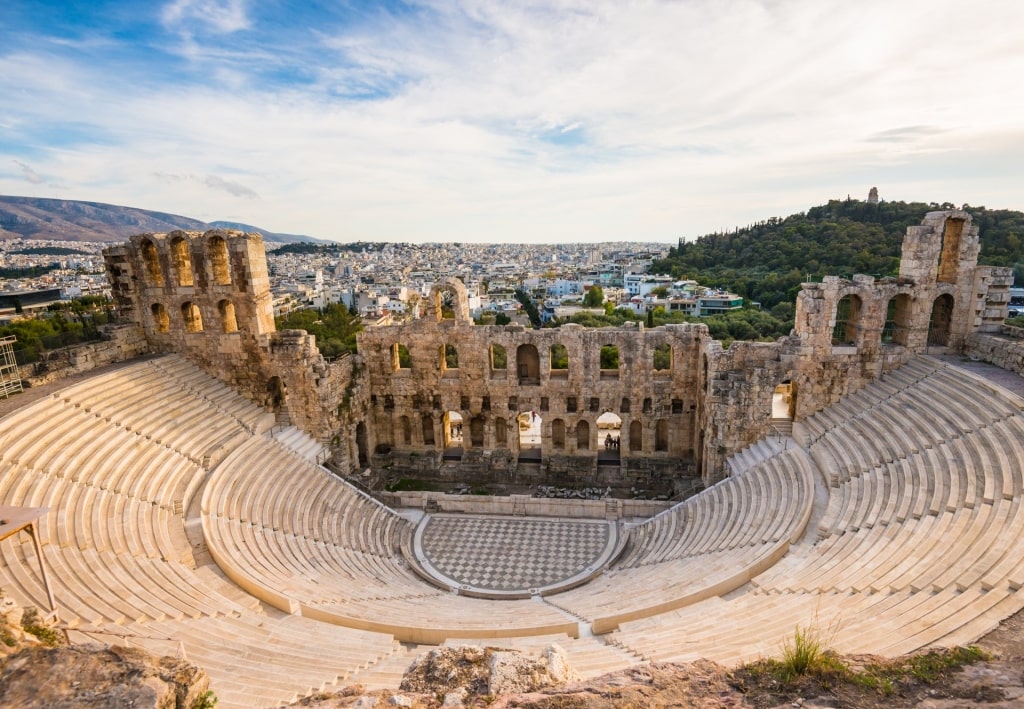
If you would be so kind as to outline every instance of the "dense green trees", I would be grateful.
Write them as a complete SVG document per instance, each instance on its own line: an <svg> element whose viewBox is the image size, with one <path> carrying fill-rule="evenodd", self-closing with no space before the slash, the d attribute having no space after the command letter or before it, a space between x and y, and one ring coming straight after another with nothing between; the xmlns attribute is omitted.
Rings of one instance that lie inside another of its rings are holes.
<svg viewBox="0 0 1024 709"><path fill-rule="evenodd" d="M774 218L728 233L710 234L672 248L668 258L653 263L650 273L668 273L677 278L692 278L704 284L727 288L770 309L780 303L792 303L803 281L820 279L824 275L850 276L857 272L881 277L898 273L900 248L907 226L919 224L927 211L954 207L950 204L887 202L875 204L854 200L835 201L785 218ZM980 229L981 249L980 262L989 265L1014 266L1018 272L1018 283L1024 282L1024 213L1007 210L992 210L964 205Z"/></svg>
<svg viewBox="0 0 1024 709"><path fill-rule="evenodd" d="M323 355L328 358L333 358L343 354L356 351L356 334L363 328L359 317L351 313L343 303L329 304L321 310L313 309L296 310L276 319L277 329L303 329L316 337L317 345Z"/></svg>
<svg viewBox="0 0 1024 709"><path fill-rule="evenodd" d="M586 292L583 299L583 306L593 308L600 307L604 302L604 295L603 290L600 286L595 284L590 287Z"/></svg>

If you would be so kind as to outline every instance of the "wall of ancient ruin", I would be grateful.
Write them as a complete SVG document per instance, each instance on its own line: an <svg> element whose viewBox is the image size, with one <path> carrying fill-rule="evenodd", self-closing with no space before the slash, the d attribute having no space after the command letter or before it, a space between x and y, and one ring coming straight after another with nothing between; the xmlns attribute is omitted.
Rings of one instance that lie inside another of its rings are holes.
<svg viewBox="0 0 1024 709"><path fill-rule="evenodd" d="M986 333L974 333L968 337L964 354L975 359L993 364L1001 368L1024 376L1024 329L1004 325L998 335Z"/></svg>
<svg viewBox="0 0 1024 709"><path fill-rule="evenodd" d="M134 324L101 326L102 340L42 353L39 361L21 366L19 370L20 377L27 386L39 386L55 381L111 364L130 360L148 353L151 347L141 328Z"/></svg>
<svg viewBox="0 0 1024 709"><path fill-rule="evenodd" d="M541 478L550 479L577 471L590 471L589 482L601 482L593 476L601 451L597 419L608 411L621 418L616 483L631 461L644 460L647 468L663 463L678 474L683 460L693 465L698 427L697 410L700 345L709 338L704 325L678 325L649 329L639 326L593 329L571 324L555 329L529 330L519 326L475 326L465 312L446 319L432 309L427 316L407 324L372 329L358 334L358 349L365 364L371 394L368 444L375 450L389 450L391 464L416 466L416 474L435 467L439 456L453 444L446 421L450 411L462 417L462 463L471 466L484 463L491 474L501 470L494 482L530 482L517 462L522 451L517 416L527 414L541 418ZM601 369L601 348L615 347L619 366ZM565 367L559 369L558 352L551 354L554 346L564 347Z"/></svg>
<svg viewBox="0 0 1024 709"><path fill-rule="evenodd" d="M736 342L724 350L701 324L590 329L575 325L533 331L517 326L476 326L470 319L464 285L455 280L438 285L425 300L422 317L409 323L371 329L358 334L358 354L329 363L320 355L313 337L302 331L275 332L263 242L259 235L217 230L204 233L143 234L104 253L119 314L135 323L153 352L182 352L204 369L333 447L336 467L345 472L371 469L377 482L395 475L514 483L652 485L700 474L708 484L726 475L725 459L773 431L772 400L778 384L791 386L791 414L798 420L839 400L918 352L972 350L1014 366L1015 349L993 344L982 335L998 331L1009 299L1010 268L977 267L978 231L965 211L929 212L921 225L907 229L899 277L878 280L864 275L805 284L797 299L795 328L790 336L773 343ZM597 419L607 412L619 417L618 448L604 448ZM539 444L521 445L519 415L541 418ZM455 415L462 418L462 438L451 438Z"/></svg>

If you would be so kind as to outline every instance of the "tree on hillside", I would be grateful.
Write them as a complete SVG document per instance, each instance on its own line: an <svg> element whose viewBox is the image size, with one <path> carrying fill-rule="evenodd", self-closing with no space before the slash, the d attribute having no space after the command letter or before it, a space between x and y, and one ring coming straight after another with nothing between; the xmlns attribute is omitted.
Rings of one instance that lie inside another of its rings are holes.
<svg viewBox="0 0 1024 709"><path fill-rule="evenodd" d="M769 309L782 302L793 302L802 282L819 280L826 275L850 276L860 273L881 277L897 275L902 241L908 226L919 225L926 212L953 207L949 204L891 202L869 203L856 200L833 200L828 203L785 218L772 218L734 231L709 234L673 247L667 258L654 261L648 272L670 274L676 278L690 278L728 289ZM1024 213L1007 210L990 210L965 205L980 233L981 263L1000 266L1013 266L1024 261ZM1019 269L1018 278L1024 275L1024 269Z"/></svg>

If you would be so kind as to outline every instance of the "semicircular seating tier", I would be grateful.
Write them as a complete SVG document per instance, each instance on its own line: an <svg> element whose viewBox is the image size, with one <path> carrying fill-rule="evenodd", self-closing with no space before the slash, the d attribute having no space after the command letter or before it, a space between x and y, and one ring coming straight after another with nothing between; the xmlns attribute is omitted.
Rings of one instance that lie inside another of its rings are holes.
<svg viewBox="0 0 1024 709"><path fill-rule="evenodd" d="M795 425L794 436L808 445L811 457L826 476L829 496L812 534L790 549L790 553L737 594L709 599L656 617L623 623L608 639L648 659L682 661L709 656L723 662L737 662L779 652L780 642L798 627L820 627L829 644L841 652L896 655L929 646L969 643L996 626L1000 620L1024 608L1024 512L1021 508L1024 428L1020 398L969 373L921 356L837 404Z"/></svg>
<svg viewBox="0 0 1024 709"><path fill-rule="evenodd" d="M660 613L733 591L778 561L804 532L814 501L814 468L806 452L793 445L788 449L765 442L757 448L763 458L748 469L630 529L626 554L605 574L589 584L552 598L549 602L591 621L594 632L602 633L614 629L619 623Z"/></svg>
<svg viewBox="0 0 1024 709"><path fill-rule="evenodd" d="M401 640L420 643L441 643L449 636L466 637L516 636L559 633L578 634L577 622L557 609L529 600L495 600L461 597L428 584L408 566L400 546L411 544L412 524L313 463L298 456L272 438L263 436L245 442L215 470L204 492L202 504L203 527L211 553L228 576L252 594L281 609L341 625L392 633Z"/></svg>
<svg viewBox="0 0 1024 709"><path fill-rule="evenodd" d="M205 667L223 707L275 706L335 685L371 665L404 650L392 636L329 625L267 607L229 581L209 559L203 565L201 549L188 540L183 512L193 491L201 485L207 471L201 466L271 425L270 415L177 356L136 363L86 380L13 412L0 422L0 504L50 508L39 524L39 537L63 624L73 629L71 639L129 643L162 654L174 654L180 641L190 659ZM19 602L49 608L31 539L22 533L0 542L0 588Z"/></svg>
<svg viewBox="0 0 1024 709"><path fill-rule="evenodd" d="M898 654L924 646L972 641L1024 606L1024 513L1021 509L1024 427L1020 398L957 368L922 356L794 427L795 444L760 443L730 460L732 478L627 531L629 544L616 563L589 584L545 599L502 601L461 597L427 584L403 561L411 524L295 452L287 443L297 432L269 438L270 416L176 355L136 363L92 377L0 419L0 504L50 508L39 533L64 621L91 639L110 639L88 631L121 632L134 644L169 654L181 640L190 658L207 668L223 707L273 705L351 679L394 687L410 657L396 638L512 644L529 650L555 638L591 673L625 667L639 659L686 660L704 657L725 663L776 653L798 624L835 631L827 640L839 651ZM30 539L20 534L0 542L0 587L23 603L47 606ZM198 490L203 492L199 515L187 524L185 513ZM588 637L578 628L587 619L603 635Z"/></svg>

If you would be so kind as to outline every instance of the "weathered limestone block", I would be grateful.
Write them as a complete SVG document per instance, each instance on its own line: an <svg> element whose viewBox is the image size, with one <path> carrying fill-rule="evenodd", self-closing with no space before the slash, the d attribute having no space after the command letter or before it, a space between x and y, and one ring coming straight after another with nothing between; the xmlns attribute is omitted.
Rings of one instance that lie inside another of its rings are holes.
<svg viewBox="0 0 1024 709"><path fill-rule="evenodd" d="M136 648L86 644L60 648L29 647L8 658L0 669L0 706L28 709L105 709L109 707L134 707L138 709L191 709L209 688L209 678L203 670L186 661L170 657L159 658Z"/></svg>

